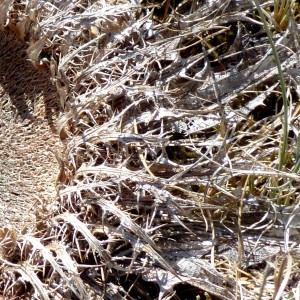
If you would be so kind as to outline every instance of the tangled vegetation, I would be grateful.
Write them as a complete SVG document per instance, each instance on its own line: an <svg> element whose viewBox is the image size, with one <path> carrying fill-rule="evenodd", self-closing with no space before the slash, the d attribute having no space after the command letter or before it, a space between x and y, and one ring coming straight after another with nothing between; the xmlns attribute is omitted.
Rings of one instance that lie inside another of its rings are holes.
<svg viewBox="0 0 300 300"><path fill-rule="evenodd" d="M1 224L0 237L0 294L6 299L300 299L299 258L299 172L300 167L299 106L299 12L299 6L296 1L188 0L74 0L28 1L0 0L0 91L1 123L0 148L17 159L7 160L1 155L0 203L22 201L17 208L20 213L29 202L32 216L26 226L20 221ZM30 187L22 178L30 179ZM56 173L56 181L50 177Z"/></svg>

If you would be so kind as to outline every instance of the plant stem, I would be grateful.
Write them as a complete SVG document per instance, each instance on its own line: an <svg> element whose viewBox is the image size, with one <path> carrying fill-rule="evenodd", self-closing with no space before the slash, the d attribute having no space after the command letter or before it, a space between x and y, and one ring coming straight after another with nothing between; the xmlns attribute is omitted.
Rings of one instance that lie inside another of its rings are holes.
<svg viewBox="0 0 300 300"><path fill-rule="evenodd" d="M288 142L288 101L286 93L286 86L284 76L282 70L280 61L279 56L272 38L272 33L267 22L263 12L258 1L259 0L253 0L257 9L261 19L264 25L268 38L270 44L275 60L278 71L279 78L281 87L283 102L283 108L284 112L283 125L282 142L280 148L280 154L278 166L278 170L281 171L285 163L286 158L286 154Z"/></svg>

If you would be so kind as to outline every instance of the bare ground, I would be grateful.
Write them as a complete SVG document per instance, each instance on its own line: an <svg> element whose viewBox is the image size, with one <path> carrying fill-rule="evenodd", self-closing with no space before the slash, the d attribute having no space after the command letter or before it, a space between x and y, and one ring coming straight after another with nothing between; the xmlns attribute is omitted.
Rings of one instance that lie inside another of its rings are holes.
<svg viewBox="0 0 300 300"><path fill-rule="evenodd" d="M48 205L49 199L54 199L56 195L55 183L58 173L58 164L53 152L59 149L59 141L56 132L56 121L58 114L58 97L49 76L45 71L36 69L27 58L25 45L12 34L1 32L0 59L0 179L0 227L10 224L19 229L35 229L36 215L36 208Z"/></svg>

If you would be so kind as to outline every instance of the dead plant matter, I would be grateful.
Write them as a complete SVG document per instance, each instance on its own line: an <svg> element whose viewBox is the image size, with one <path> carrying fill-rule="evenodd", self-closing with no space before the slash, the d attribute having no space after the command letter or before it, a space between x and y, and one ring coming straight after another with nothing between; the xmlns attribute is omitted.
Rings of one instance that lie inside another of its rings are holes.
<svg viewBox="0 0 300 300"><path fill-rule="evenodd" d="M58 119L58 140L64 143L64 151L57 158L60 168L56 182L49 180L57 189L57 197L49 195L47 213L37 214L37 225L31 234L4 228L1 232L1 293L4 298L57 299L207 299L210 295L218 299L275 299L296 297L299 292L299 216L298 212L299 190L299 109L297 105L299 98L299 9L296 5L289 9L289 26L278 29L272 16L274 8L268 1L261 4L269 20L287 84L290 103L289 120L289 148L285 166L278 172L279 147L282 131L282 101L276 66L264 28L253 3L244 1L165 1L160 5L153 1L95 1L9 1L0 1L0 25L4 34L15 34L27 48L27 59L36 67L35 74L47 72L59 96L60 108L51 110L54 115L62 112ZM5 89L14 79L8 68L0 83ZM9 108L18 91L10 88ZM15 139L21 148L27 141ZM8 184L0 178L0 188ZM26 192L17 185L26 200ZM40 166L47 169L46 159ZM27 102L20 97L18 104Z"/></svg>

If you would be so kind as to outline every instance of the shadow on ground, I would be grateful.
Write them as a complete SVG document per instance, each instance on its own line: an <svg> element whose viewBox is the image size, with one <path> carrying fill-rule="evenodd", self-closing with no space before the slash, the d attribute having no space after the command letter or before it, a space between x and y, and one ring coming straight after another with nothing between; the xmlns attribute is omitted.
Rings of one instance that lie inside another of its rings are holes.
<svg viewBox="0 0 300 300"><path fill-rule="evenodd" d="M48 124L53 132L57 132L54 123L58 116L60 108L59 98L54 85L50 78L50 76L45 70L40 70L36 67L28 60L26 50L27 46L12 33L0 32L0 83L2 90L0 97L6 95L5 99L9 99L17 115L23 120L27 119L33 121L34 117L33 112L35 109L35 103L38 99L43 98L44 106L43 117L47 119Z"/></svg>

